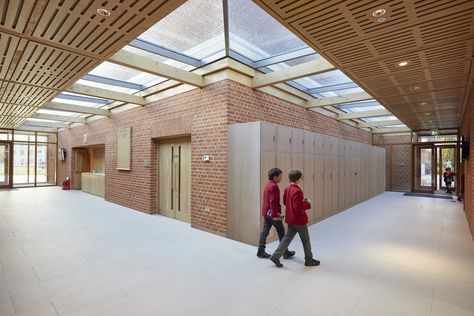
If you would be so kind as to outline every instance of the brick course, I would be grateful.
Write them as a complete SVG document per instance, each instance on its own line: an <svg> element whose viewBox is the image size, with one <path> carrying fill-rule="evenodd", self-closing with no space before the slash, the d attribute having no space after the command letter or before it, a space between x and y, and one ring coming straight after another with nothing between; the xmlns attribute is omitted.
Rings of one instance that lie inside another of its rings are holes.
<svg viewBox="0 0 474 316"><path fill-rule="evenodd" d="M196 228L222 235L226 235L227 219L227 130L229 124L254 121L265 121L371 144L371 134L313 111L308 110L276 97L229 80L224 80L200 89L196 89L161 100L148 105L123 112L59 133L59 146L67 148L67 160L58 162L58 183L71 174L74 158L72 154L72 147L82 147L82 135L87 134L90 145L105 144L106 176L105 200L148 213L155 213L157 197L157 140L164 137L191 136L191 225ZM117 127L132 127L132 162L131 171L116 171L116 139ZM201 156L208 153L212 158L210 163L202 162ZM151 167L147 167L146 160L151 161ZM210 207L210 212L204 211L204 207Z"/></svg>

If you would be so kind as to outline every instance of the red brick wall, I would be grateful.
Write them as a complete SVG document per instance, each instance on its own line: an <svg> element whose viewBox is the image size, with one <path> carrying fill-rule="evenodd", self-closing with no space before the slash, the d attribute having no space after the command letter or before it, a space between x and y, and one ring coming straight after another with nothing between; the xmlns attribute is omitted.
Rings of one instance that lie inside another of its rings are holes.
<svg viewBox="0 0 474 316"><path fill-rule="evenodd" d="M464 185L464 208L466 215L471 231L474 240L474 93L471 92L470 99L467 105L466 111L464 114L461 126L461 135L465 137L470 139L470 159L469 159L463 163Z"/></svg>
<svg viewBox="0 0 474 316"><path fill-rule="evenodd" d="M191 213L191 223L193 227L221 234L226 234L227 216L226 182L227 176L227 135L226 82L222 82L167 98L148 105L117 114L59 133L59 146L67 149L67 160L59 163L58 172L60 181L71 174L71 170L74 163L71 148L82 146L82 135L87 134L89 145L105 144L106 176L105 200L148 213L156 213L157 189L157 171L156 137L191 135L191 159L192 171L191 186L192 190ZM116 146L117 128L132 126L132 160L131 171L117 171L116 166ZM213 155L212 163L203 163L200 158L204 153ZM203 212L204 206L210 206L211 212ZM150 161L150 168L145 161Z"/></svg>
<svg viewBox="0 0 474 316"><path fill-rule="evenodd" d="M378 135L373 137L373 145L385 148L386 150L386 190L395 191L410 191L412 182L411 172L412 170L412 146L410 140L410 136L386 136Z"/></svg>
<svg viewBox="0 0 474 316"><path fill-rule="evenodd" d="M229 124L257 121L265 121L276 124L312 131L318 133L335 136L364 143L371 144L371 134L316 112L308 110L296 105L258 90L254 90L248 87L235 82L231 82L231 88L229 98Z"/></svg>
<svg viewBox="0 0 474 316"><path fill-rule="evenodd" d="M87 133L90 145L105 144L106 176L106 200L148 213L156 213L157 189L157 160L156 139L163 137L191 135L191 223L193 227L223 235L226 235L227 217L227 130L229 124L254 121L266 121L371 144L371 134L335 120L313 111L309 111L291 103L232 81L227 80L161 100L149 105L117 114L59 133L59 146L67 149L67 160L58 164L59 184L65 176L71 176L71 168L74 162L71 156L71 147L81 147L83 135ZM116 171L116 128L132 126L132 171ZM208 153L212 158L210 163L202 162L201 156ZM210 212L204 211L205 206L210 207ZM151 167L146 166L146 160L151 162Z"/></svg>

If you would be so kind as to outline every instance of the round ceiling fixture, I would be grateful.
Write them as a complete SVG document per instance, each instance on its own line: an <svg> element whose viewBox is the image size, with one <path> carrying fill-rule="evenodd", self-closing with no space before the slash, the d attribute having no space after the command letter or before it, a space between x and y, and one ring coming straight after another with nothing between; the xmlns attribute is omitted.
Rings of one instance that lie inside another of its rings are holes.
<svg viewBox="0 0 474 316"><path fill-rule="evenodd" d="M386 18L382 17L378 18L377 21L378 23L382 23L386 21Z"/></svg>
<svg viewBox="0 0 474 316"><path fill-rule="evenodd" d="M429 112L425 112L427 113L424 113L424 115L428 116L432 113Z"/></svg>
<svg viewBox="0 0 474 316"><path fill-rule="evenodd" d="M398 62L398 66L403 67L408 65L408 61L401 61L399 64Z"/></svg>
<svg viewBox="0 0 474 316"><path fill-rule="evenodd" d="M107 17L111 15L111 12L104 8L100 8L96 10L97 13L102 16Z"/></svg>
<svg viewBox="0 0 474 316"><path fill-rule="evenodd" d="M371 16L378 18L376 17L381 17L387 13L386 9L381 8L379 9L378 9L372 12Z"/></svg>

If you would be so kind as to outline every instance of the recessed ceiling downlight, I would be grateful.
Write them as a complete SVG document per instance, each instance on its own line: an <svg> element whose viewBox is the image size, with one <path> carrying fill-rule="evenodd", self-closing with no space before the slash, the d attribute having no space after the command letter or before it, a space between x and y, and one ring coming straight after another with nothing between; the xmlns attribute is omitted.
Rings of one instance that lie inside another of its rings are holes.
<svg viewBox="0 0 474 316"><path fill-rule="evenodd" d="M401 67L403 67L408 65L408 61L401 61L401 62L397 64Z"/></svg>
<svg viewBox="0 0 474 316"><path fill-rule="evenodd" d="M102 16L107 17L111 15L111 12L104 8L100 8L96 10L97 13Z"/></svg>
<svg viewBox="0 0 474 316"><path fill-rule="evenodd" d="M380 17L381 17L387 13L386 9L381 8L379 9L378 9L372 12L372 16L377 18Z"/></svg>

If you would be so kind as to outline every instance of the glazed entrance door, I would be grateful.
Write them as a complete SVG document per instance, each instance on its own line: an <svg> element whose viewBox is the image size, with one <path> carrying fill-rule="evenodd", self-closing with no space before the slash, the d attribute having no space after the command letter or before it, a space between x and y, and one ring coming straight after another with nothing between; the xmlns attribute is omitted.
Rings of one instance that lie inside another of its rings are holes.
<svg viewBox="0 0 474 316"><path fill-rule="evenodd" d="M436 157L435 153L436 153L434 145L414 145L414 192L433 193L436 187Z"/></svg>
<svg viewBox="0 0 474 316"><path fill-rule="evenodd" d="M0 187L11 187L11 143L8 143L0 142Z"/></svg>

